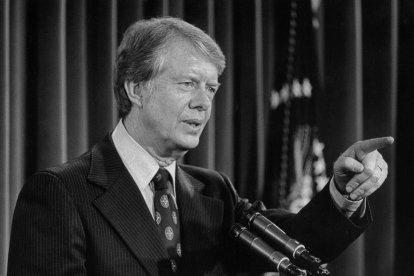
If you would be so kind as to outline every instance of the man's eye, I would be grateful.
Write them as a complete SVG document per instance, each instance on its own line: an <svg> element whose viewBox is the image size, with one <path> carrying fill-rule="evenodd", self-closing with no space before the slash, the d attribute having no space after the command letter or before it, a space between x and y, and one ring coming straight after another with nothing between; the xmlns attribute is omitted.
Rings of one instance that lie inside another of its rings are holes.
<svg viewBox="0 0 414 276"><path fill-rule="evenodd" d="M189 82L183 82L180 84L187 88L193 88L195 87L195 83L191 81L187 81Z"/></svg>
<svg viewBox="0 0 414 276"><path fill-rule="evenodd" d="M217 92L217 88L209 86L208 85L207 89L209 92L215 94Z"/></svg>

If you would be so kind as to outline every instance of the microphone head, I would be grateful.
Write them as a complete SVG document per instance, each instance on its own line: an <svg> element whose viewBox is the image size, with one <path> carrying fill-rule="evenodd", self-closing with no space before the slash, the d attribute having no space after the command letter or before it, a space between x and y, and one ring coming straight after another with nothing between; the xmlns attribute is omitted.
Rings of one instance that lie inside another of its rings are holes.
<svg viewBox="0 0 414 276"><path fill-rule="evenodd" d="M285 275L300 276L306 276L308 275L306 271L298 268L299 267L293 266L295 265L290 265L283 271Z"/></svg>
<svg viewBox="0 0 414 276"><path fill-rule="evenodd" d="M247 228L245 227L244 227L239 223L237 223L233 225L230 229L229 233L235 238L239 237L243 230Z"/></svg>
<svg viewBox="0 0 414 276"><path fill-rule="evenodd" d="M326 269L321 267L315 272L315 276L325 276L330 275L330 272Z"/></svg>

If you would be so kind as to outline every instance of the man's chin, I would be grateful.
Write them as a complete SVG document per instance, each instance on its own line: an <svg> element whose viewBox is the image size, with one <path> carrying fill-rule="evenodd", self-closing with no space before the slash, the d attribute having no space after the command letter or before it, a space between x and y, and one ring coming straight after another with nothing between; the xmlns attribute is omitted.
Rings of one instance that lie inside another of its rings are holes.
<svg viewBox="0 0 414 276"><path fill-rule="evenodd" d="M198 138L194 138L192 139L187 139L178 144L181 150L183 151L187 151L191 150L195 148L199 145L199 140Z"/></svg>

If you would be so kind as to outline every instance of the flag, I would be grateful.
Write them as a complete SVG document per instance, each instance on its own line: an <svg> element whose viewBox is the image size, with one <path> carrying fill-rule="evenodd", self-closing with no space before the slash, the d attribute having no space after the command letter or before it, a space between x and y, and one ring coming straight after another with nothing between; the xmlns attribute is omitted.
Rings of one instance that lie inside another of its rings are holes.
<svg viewBox="0 0 414 276"><path fill-rule="evenodd" d="M315 95L318 91L318 65L315 38L316 30L319 26L317 17L319 1L292 1L278 1L275 9L276 13L275 32L276 41L275 50L275 76L274 87L269 100L270 110L269 114L266 147L265 192L264 201L268 207L282 207L297 213L313 196L324 187L328 181L323 153L324 144L318 138L318 129L316 117Z"/></svg>

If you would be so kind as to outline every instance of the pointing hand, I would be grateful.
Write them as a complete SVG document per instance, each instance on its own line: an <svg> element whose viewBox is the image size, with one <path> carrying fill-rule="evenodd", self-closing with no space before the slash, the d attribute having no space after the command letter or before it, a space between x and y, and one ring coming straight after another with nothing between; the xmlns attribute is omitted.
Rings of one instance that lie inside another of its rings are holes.
<svg viewBox="0 0 414 276"><path fill-rule="evenodd" d="M342 194L349 195L351 200L359 200L368 196L377 190L382 185L386 178L388 173L388 166L379 152L378 149L392 144L394 140L392 137L384 137L356 142L341 155L334 164L334 180L337 187Z"/></svg>

